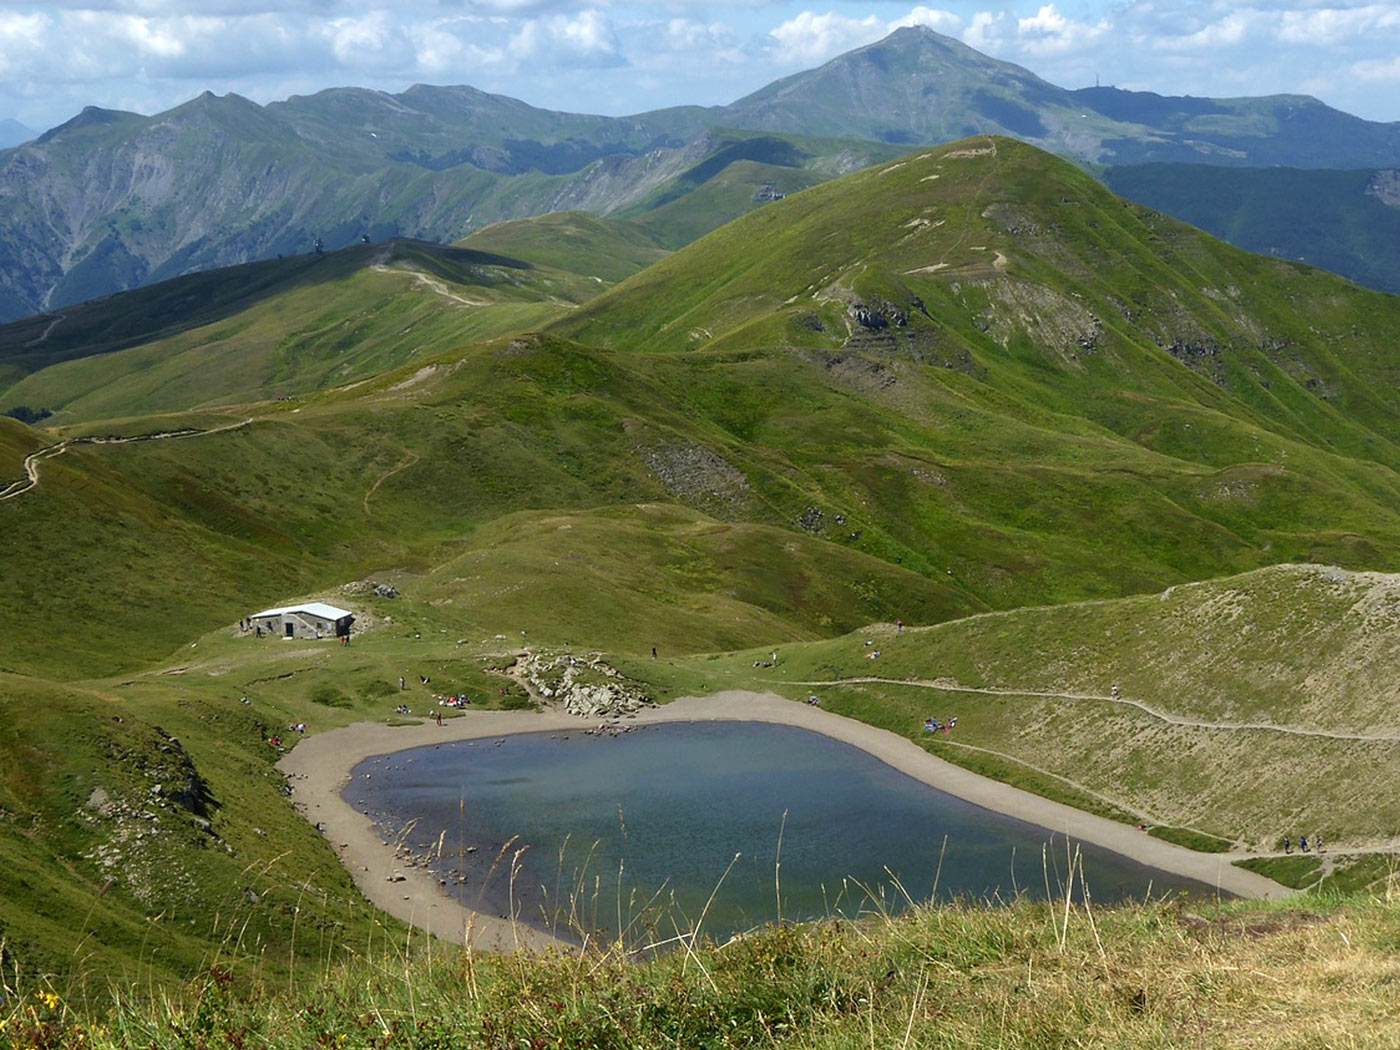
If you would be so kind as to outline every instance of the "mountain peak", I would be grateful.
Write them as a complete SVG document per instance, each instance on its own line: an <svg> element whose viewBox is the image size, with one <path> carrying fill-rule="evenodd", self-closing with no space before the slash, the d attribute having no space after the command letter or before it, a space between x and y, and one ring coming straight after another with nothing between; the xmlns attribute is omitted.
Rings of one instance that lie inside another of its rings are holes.
<svg viewBox="0 0 1400 1050"><path fill-rule="evenodd" d="M47 131L36 140L39 143L45 143L63 134L85 128L115 124L134 115L123 111L106 109L92 105L87 105L78 114L69 120Z"/></svg>

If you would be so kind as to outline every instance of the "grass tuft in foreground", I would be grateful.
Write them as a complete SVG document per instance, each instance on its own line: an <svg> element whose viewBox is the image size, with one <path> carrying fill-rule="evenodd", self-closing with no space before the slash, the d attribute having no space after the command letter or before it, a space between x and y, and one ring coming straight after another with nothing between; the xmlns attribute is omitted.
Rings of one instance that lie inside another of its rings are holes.
<svg viewBox="0 0 1400 1050"><path fill-rule="evenodd" d="M375 952L280 988L244 988L222 971L206 971L175 995L143 996L140 989L114 989L110 1003L78 1002L58 986L5 987L0 1002L0 1043L16 1047L201 1047L472 1048L805 1047L1173 1047L1178 1046L1331 1047L1364 1033L1367 1047L1400 1047L1400 1019L1393 1010L1393 989L1400 976L1400 903L1393 892L1272 904L1240 903L1190 909L1178 901L1162 901L1097 910L1061 901L917 908L902 916L770 928L718 945L706 942L643 960L612 944L529 957L488 957L431 943Z"/></svg>

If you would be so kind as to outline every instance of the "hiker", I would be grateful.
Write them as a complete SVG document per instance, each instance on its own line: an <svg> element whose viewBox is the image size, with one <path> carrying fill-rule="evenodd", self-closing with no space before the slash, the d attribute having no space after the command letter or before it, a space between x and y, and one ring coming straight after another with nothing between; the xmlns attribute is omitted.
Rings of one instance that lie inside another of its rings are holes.
<svg viewBox="0 0 1400 1050"><path fill-rule="evenodd" d="M896 619L897 634L902 634L903 624L902 618Z"/></svg>
<svg viewBox="0 0 1400 1050"><path fill-rule="evenodd" d="M436 725L440 728L443 724L442 715L439 709L435 714Z"/></svg>
<svg viewBox="0 0 1400 1050"><path fill-rule="evenodd" d="M1285 853L1290 854L1292 853L1292 845L1290 837L1285 836L1283 842Z"/></svg>
<svg viewBox="0 0 1400 1050"><path fill-rule="evenodd" d="M256 626L256 635L259 639L263 637L263 631L261 625Z"/></svg>
<svg viewBox="0 0 1400 1050"><path fill-rule="evenodd" d="M1314 850L1319 853L1323 851L1323 840L1320 834L1315 834L1314 839Z"/></svg>
<svg viewBox="0 0 1400 1050"><path fill-rule="evenodd" d="M405 680L403 676L400 676L398 680L398 685L401 692L405 689Z"/></svg>
<svg viewBox="0 0 1400 1050"><path fill-rule="evenodd" d="M656 647L652 646L651 653L653 659L657 659L657 652Z"/></svg>
<svg viewBox="0 0 1400 1050"><path fill-rule="evenodd" d="M1299 844L1301 852L1309 852L1309 846L1307 838L1305 835L1300 835L1299 840Z"/></svg>

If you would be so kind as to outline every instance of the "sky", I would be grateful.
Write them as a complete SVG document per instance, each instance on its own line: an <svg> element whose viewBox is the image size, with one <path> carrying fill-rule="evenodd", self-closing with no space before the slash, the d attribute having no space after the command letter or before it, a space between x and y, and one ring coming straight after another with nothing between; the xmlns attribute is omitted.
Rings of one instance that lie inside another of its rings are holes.
<svg viewBox="0 0 1400 1050"><path fill-rule="evenodd" d="M1103 85L1173 94L1221 97L1283 93L1307 94L1368 120L1400 121L1400 0L1289 0L1253 6L1234 0L1060 0L1056 3L976 0L931 6L894 2L771 0L605 0L590 6L547 0L0 0L0 115L40 131L64 121L89 104L153 115L206 91L236 93L263 103L340 85L399 91L415 83L467 84L551 109L620 115L676 104L722 104L907 25L926 25L994 57L1016 63L1063 88Z"/></svg>

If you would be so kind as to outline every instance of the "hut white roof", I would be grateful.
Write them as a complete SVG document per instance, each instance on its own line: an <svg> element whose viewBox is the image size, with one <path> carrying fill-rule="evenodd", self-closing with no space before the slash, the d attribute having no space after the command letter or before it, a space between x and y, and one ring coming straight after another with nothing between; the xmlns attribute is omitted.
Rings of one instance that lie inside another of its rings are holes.
<svg viewBox="0 0 1400 1050"><path fill-rule="evenodd" d="M324 603L316 602L276 608L253 614L252 619L276 617L289 613L305 613L325 619L333 621L352 615L350 611L341 609Z"/></svg>

